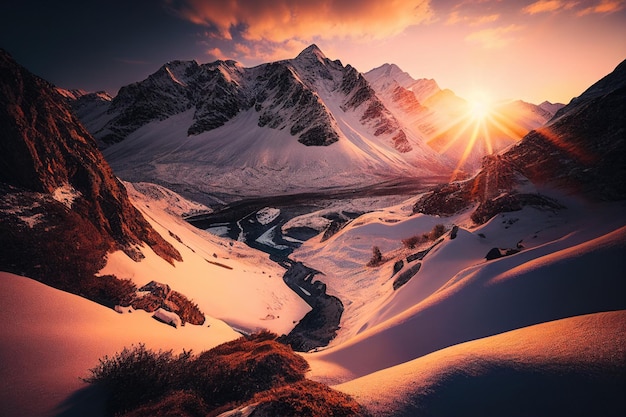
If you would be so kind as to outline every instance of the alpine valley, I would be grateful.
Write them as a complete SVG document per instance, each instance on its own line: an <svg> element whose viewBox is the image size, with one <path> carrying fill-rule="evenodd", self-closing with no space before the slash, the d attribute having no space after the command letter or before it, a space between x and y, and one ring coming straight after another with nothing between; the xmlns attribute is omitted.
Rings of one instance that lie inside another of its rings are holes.
<svg viewBox="0 0 626 417"><path fill-rule="evenodd" d="M116 95L63 89L33 74L0 49L0 379L0 416L486 416L623 415L626 410L626 158L626 61L567 104L513 102L491 103L488 111L427 79L417 79L390 63L363 74L311 45L294 58L247 68L234 61L170 61L142 81L122 87Z"/></svg>

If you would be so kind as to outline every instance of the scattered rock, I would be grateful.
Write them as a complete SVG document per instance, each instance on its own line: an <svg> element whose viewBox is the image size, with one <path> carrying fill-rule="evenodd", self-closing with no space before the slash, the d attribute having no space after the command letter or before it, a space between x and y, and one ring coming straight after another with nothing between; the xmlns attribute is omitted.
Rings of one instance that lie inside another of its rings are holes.
<svg viewBox="0 0 626 417"><path fill-rule="evenodd" d="M506 249L498 248L493 247L485 256L486 260L491 260L496 259L514 254L520 252L520 249L514 249L510 248Z"/></svg>
<svg viewBox="0 0 626 417"><path fill-rule="evenodd" d="M421 267L421 262L419 262L407 269L407 270L400 273L393 283L393 289L396 290L405 284L418 273Z"/></svg>

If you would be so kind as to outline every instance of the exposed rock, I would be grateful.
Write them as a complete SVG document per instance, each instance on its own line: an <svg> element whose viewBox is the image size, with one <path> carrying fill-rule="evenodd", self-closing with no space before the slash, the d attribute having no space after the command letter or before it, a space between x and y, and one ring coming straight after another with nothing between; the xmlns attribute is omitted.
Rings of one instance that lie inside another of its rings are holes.
<svg viewBox="0 0 626 417"><path fill-rule="evenodd" d="M404 266L404 262L402 259L395 262L393 268L392 277L401 270Z"/></svg>
<svg viewBox="0 0 626 417"><path fill-rule="evenodd" d="M204 315L199 309L197 305L189 300L182 294L172 290L168 285L152 281L139 289L130 303L134 309L141 309L150 312L155 312L163 310L169 313L175 314L180 322L178 325L183 325L187 322L196 325L202 325L205 321ZM174 318L171 314L162 313L158 318L166 323L171 324L166 318ZM173 323L178 323L175 319Z"/></svg>
<svg viewBox="0 0 626 417"><path fill-rule="evenodd" d="M411 279L418 273L420 269L422 264L419 262L413 265L412 265L404 271L402 271L394 281L393 284L393 289L396 290L407 283Z"/></svg>
<svg viewBox="0 0 626 417"><path fill-rule="evenodd" d="M512 255L517 253L520 252L520 249L516 249L508 248L509 249L496 248L494 247L486 254L485 259L488 260L498 259L499 258Z"/></svg>
<svg viewBox="0 0 626 417"><path fill-rule="evenodd" d="M59 287L74 288L72 280L92 280L95 272L102 267L106 252L120 249L136 259L141 257L141 246L147 244L160 256L171 263L182 260L180 254L155 231L128 199L126 191L104 160L93 139L74 116L65 99L47 82L18 65L6 52L0 50L0 131L4 132L0 146L0 180L4 204L8 207L13 203L15 210L26 210L40 216L40 220L26 230L14 211L2 210L0 218L3 253L0 257L2 269L20 274L26 273L35 278L52 281ZM46 265L37 269L33 265Z"/></svg>
<svg viewBox="0 0 626 417"><path fill-rule="evenodd" d="M160 121L187 111L193 111L193 118L187 130L188 135L197 135L220 127L240 113L253 108L258 114L258 127L286 130L305 146L328 146L340 140L339 129L333 115L320 96L320 89L339 96L344 111L354 111L376 136L389 135L390 144L400 152L410 152L411 146L398 123L378 98L363 76L350 65L344 67L339 60L331 61L315 45L311 45L293 59L264 64L251 68L245 68L235 61L218 61L201 65L194 61L175 61L167 63L146 79L123 87L108 106L101 100L96 104L85 106L84 94L67 91L65 96L72 101L81 118L90 122L88 126L103 147L123 140L134 131L151 122Z"/></svg>

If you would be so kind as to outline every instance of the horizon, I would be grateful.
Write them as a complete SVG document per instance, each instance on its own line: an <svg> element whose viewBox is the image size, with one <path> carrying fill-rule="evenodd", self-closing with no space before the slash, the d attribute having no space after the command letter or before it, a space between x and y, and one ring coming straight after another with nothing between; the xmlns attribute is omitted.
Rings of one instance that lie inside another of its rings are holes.
<svg viewBox="0 0 626 417"><path fill-rule="evenodd" d="M237 1L224 5L216 1L184 0L140 1L127 4L117 0L84 5L73 0L57 5L29 0L4 6L0 17L0 45L31 71L62 88L106 91L114 97L122 86L143 80L167 62L175 60L195 60L202 64L221 59L232 59L247 67L294 57L309 45L315 44L332 60L338 59L363 73L387 63L396 65L415 79L434 79L442 89L450 89L463 98L486 96L495 101L518 99L537 104L544 101L567 103L614 69L626 56L626 2L622 0L527 0L513 4L491 0L417 0L382 6L374 1L359 2L359 7L344 2L283 0L279 1Z"/></svg>

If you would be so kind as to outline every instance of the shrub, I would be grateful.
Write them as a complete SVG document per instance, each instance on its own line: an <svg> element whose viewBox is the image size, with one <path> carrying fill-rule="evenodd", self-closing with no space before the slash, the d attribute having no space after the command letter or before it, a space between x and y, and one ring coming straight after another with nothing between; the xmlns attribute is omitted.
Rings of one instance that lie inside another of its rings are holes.
<svg viewBox="0 0 626 417"><path fill-rule="evenodd" d="M176 291L172 291L169 295L168 299L175 305L174 312L180 316L183 321L183 323L188 322L195 325L202 325L206 318L196 303L194 303L182 294Z"/></svg>
<svg viewBox="0 0 626 417"><path fill-rule="evenodd" d="M258 403L255 413L258 409L259 415L290 417L307 417L330 416L341 417L364 416L365 412L359 404L347 395L331 389L323 384L307 380L299 383L270 390L256 395L250 403Z"/></svg>
<svg viewBox="0 0 626 417"><path fill-rule="evenodd" d="M230 404L238 404L250 400L256 393L303 381L309 364L288 346L278 343L274 333L262 332L225 343L194 357L188 352L173 356L172 351L158 352L147 350L143 344L127 348L114 356L101 358L98 366L90 370L91 376L85 380L90 383L102 385L108 392L107 411L113 415L127 412L129 416L157 415L161 416L178 415L189 416L206 415L208 410L215 410Z"/></svg>
<svg viewBox="0 0 626 417"><path fill-rule="evenodd" d="M94 276L85 278L80 284L80 293L87 298L109 307L117 305L129 306L135 294L136 286L130 279L119 279L113 275L105 275L100 277Z"/></svg>
<svg viewBox="0 0 626 417"><path fill-rule="evenodd" d="M162 398L140 407L123 415L122 417L205 417L210 410L199 395L192 391L177 390L167 394Z"/></svg>
<svg viewBox="0 0 626 417"><path fill-rule="evenodd" d="M402 240L403 245L408 249L412 249L426 241L428 235L424 234L422 235L416 235Z"/></svg>
<svg viewBox="0 0 626 417"><path fill-rule="evenodd" d="M446 229L443 224L436 224L429 233L426 233L421 235L417 235L401 240L404 246L409 249L413 249L419 245L428 241L433 241L439 238L445 233Z"/></svg>
<svg viewBox="0 0 626 417"><path fill-rule="evenodd" d="M444 225L442 224L436 224L433 228L428 235L429 240L433 241L437 239L443 235L445 233L446 229Z"/></svg>
<svg viewBox="0 0 626 417"><path fill-rule="evenodd" d="M374 267L380 265L383 261L382 254L379 247L377 246L373 246L372 251L372 257L368 263L367 262L367 266Z"/></svg>
<svg viewBox="0 0 626 417"><path fill-rule="evenodd" d="M147 349L143 343L126 349L111 358L106 356L99 360L99 365L90 370L91 376L86 381L104 386L109 394L107 401L107 411L113 414L130 410L160 397L175 388L183 386L187 378L186 372L191 358L191 352L184 352L179 355L173 355L171 350L155 352Z"/></svg>
<svg viewBox="0 0 626 417"><path fill-rule="evenodd" d="M300 356L294 353L290 347L279 343L275 341L276 335L269 333L263 333L260 335L225 343L199 355L197 359L192 366L192 372L195 377L194 387L200 394L206 403L212 406L219 406L234 401L244 401L250 399L255 393L287 384L303 380L309 364ZM267 339L270 334L272 339Z"/></svg>

